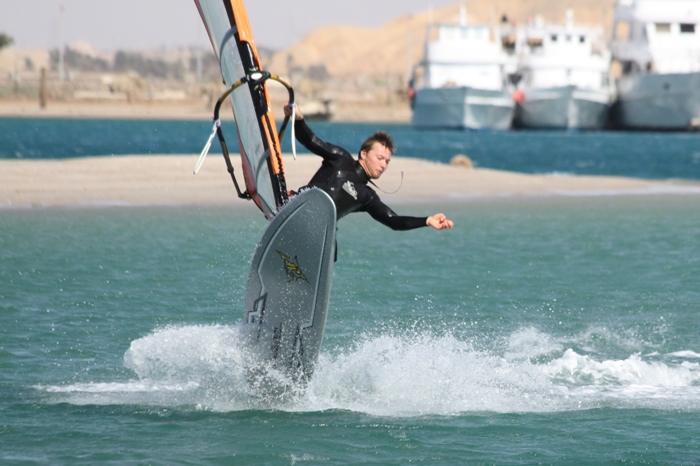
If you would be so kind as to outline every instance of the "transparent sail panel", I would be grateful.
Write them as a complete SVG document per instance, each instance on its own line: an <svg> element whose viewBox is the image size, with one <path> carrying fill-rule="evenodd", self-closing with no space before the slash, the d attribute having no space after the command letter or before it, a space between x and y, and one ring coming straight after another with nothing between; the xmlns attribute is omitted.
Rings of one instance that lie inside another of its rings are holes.
<svg viewBox="0 0 700 466"><path fill-rule="evenodd" d="M264 136L260 129L259 122L248 84L243 84L231 94L231 101L241 147L242 155L247 161L253 179L246 179L247 188L250 193L257 193L259 199L255 200L264 204L259 206L263 212L268 211L273 213L277 211L270 171L268 167L269 152L265 149ZM229 32L231 28L223 0L197 0L220 62L222 75L227 86L231 85L245 76L245 72L236 42ZM224 133L226 125L222 125Z"/></svg>

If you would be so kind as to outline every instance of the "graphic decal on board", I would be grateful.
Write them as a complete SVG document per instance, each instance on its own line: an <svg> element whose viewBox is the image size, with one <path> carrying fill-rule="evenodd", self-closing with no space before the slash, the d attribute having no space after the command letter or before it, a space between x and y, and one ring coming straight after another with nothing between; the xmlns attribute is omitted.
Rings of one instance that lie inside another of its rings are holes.
<svg viewBox="0 0 700 466"><path fill-rule="evenodd" d="M253 310L249 311L247 315L247 324L258 324L258 330L257 337L259 340L264 317L265 308L267 293L256 299L254 303Z"/></svg>
<svg viewBox="0 0 700 466"><path fill-rule="evenodd" d="M298 263L298 256L292 257L279 251L277 251L280 256L283 260L288 282L291 282L297 280L301 280L309 282Z"/></svg>

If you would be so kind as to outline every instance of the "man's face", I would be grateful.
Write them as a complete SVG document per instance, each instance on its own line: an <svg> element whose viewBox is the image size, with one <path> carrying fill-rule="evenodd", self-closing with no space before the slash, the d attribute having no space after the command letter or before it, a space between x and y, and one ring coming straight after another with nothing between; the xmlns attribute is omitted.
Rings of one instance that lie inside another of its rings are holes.
<svg viewBox="0 0 700 466"><path fill-rule="evenodd" d="M376 141L369 151L361 151L360 163L368 175L372 179L378 179L387 168L389 164L392 154L386 147Z"/></svg>

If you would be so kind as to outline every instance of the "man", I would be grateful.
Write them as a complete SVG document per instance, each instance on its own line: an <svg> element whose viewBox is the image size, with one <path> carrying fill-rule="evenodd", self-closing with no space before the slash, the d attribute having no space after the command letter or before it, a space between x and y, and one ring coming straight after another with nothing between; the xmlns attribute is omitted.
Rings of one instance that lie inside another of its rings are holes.
<svg viewBox="0 0 700 466"><path fill-rule="evenodd" d="M307 186L317 187L329 194L336 206L338 220L351 212L367 212L376 220L394 230L409 230L431 225L435 230L450 229L455 225L441 213L426 217L400 216L382 202L374 190L367 185L371 180L378 179L388 167L394 148L394 140L386 132L378 132L371 136L362 144L357 161L345 149L323 141L317 137L307 125L300 111L296 108L295 129L297 140L311 152L324 158L322 164ZM285 115L291 116L293 110L288 106L284 106Z"/></svg>

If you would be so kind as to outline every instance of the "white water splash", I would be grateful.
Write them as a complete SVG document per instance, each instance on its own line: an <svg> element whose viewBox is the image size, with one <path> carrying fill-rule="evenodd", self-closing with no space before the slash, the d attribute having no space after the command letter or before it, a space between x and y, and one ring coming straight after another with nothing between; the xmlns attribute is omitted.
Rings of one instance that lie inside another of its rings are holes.
<svg viewBox="0 0 700 466"><path fill-rule="evenodd" d="M260 400L245 380L246 354L240 327L216 326L186 326L161 329L133 342L124 357L125 366L135 372L139 379L120 383L100 383L37 387L60 397L62 401L77 404L136 404L224 411L271 408L295 411L347 410L385 416L451 415L468 412L551 412L608 407L700 410L700 367L697 351L684 350L666 354L642 355L636 352L617 359L578 352L567 345L581 336L566 340L527 327L509 334L502 350L477 350L478 336L472 341L450 335L435 335L425 332L401 336L389 335L359 337L351 348L335 348L332 356L322 351L315 373L304 394L292 402L272 406ZM623 348L631 343L623 341Z"/></svg>
<svg viewBox="0 0 700 466"><path fill-rule="evenodd" d="M232 411L252 408L244 368L247 356L244 350L243 335L239 327L219 326L183 326L158 329L151 334L133 341L124 356L124 365L138 376L137 380L106 383L85 383L60 386L36 387L59 396L56 401L76 404L115 405L127 404L169 407L180 407L221 411Z"/></svg>

